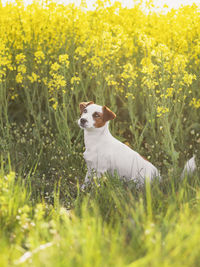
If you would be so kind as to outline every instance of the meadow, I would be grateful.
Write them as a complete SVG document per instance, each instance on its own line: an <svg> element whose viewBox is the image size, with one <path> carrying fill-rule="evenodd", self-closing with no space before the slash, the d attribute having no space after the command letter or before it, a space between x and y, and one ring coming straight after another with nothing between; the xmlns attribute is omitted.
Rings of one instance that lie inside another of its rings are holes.
<svg viewBox="0 0 200 267"><path fill-rule="evenodd" d="M0 1L0 250L0 266L9 266L146 266L200 266L200 181L199 170L190 177L179 179L185 162L195 153L200 164L200 9L195 5L182 7L165 13L153 13L149 5L149 12L145 14L140 3L131 9L123 8L118 2L107 8L106 1L98 0L95 10L87 10L84 3L80 6L58 4L52 1L42 2L38 1L26 6L20 1L3 6ZM99 183L95 178L93 182L85 191L80 189L86 172L86 167L83 157L84 148L83 133L77 124L80 112L78 103L91 100L102 105L107 105L118 116L110 124L110 129L113 135L151 161L161 171L162 179L151 184L147 181L143 188L139 188L134 183L121 181L116 177L105 175Z"/></svg>

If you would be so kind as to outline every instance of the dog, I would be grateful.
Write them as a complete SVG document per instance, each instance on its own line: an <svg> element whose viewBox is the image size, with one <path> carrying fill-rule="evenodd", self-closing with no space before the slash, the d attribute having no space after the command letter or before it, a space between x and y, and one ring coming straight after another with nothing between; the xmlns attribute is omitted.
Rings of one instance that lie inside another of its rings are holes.
<svg viewBox="0 0 200 267"><path fill-rule="evenodd" d="M155 166L145 159L138 153L112 136L109 130L109 121L115 119L116 114L107 107L98 105L92 101L88 102L83 102L79 104L81 116L77 123L84 131L84 138L85 148L84 156L87 166L87 172L84 183L82 187L83 188L89 183L92 176L101 177L104 173L109 173L112 175L117 174L121 178L127 180L133 180L140 184L144 184L145 179L148 178L151 180L155 177L160 177L159 172Z"/></svg>
<svg viewBox="0 0 200 267"><path fill-rule="evenodd" d="M195 155L187 161L185 165L182 173L181 176L182 180L185 176L191 176L197 169L196 161L196 157Z"/></svg>

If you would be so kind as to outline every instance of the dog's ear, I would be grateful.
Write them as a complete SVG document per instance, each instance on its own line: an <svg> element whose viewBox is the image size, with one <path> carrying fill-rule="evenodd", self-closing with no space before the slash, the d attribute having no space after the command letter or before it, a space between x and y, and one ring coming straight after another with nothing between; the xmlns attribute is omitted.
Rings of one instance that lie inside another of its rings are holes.
<svg viewBox="0 0 200 267"><path fill-rule="evenodd" d="M116 116L117 115L108 108L109 107L103 106L103 120L106 121L113 120Z"/></svg>
<svg viewBox="0 0 200 267"><path fill-rule="evenodd" d="M92 101L88 101L90 102L81 102L79 105L81 115L83 111L88 105L93 104L95 103Z"/></svg>

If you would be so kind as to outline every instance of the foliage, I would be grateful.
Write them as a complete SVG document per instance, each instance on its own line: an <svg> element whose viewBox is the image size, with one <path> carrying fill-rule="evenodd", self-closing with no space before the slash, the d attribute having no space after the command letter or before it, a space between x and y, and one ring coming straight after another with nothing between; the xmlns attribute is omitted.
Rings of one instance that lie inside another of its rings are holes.
<svg viewBox="0 0 200 267"><path fill-rule="evenodd" d="M200 57L200 23L199 8L195 5L182 7L167 13L142 12L142 2L131 9L124 8L117 2L108 7L105 1L97 1L95 10L89 12L83 4L79 7L35 0L32 4L25 6L22 0L3 6L0 1L0 151L1 161L0 184L0 235L1 247L0 258L2 266L24 265L43 266L117 266L177 266L182 265L199 266L199 199L200 189L198 173L188 180L180 181L179 177L185 161L195 153L200 159L200 93L199 89ZM117 114L117 118L110 124L111 133L151 161L162 172L162 181L139 189L132 183L124 183L115 177L104 176L101 182L95 181L84 193L80 189L86 170L82 154L84 150L83 135L77 124L79 113L78 102L91 100L107 106Z"/></svg>
<svg viewBox="0 0 200 267"><path fill-rule="evenodd" d="M200 205L199 201L200 189L199 176L194 176L190 182L183 180L175 189L168 183L159 184L155 182L151 186L147 181L145 190L137 190L133 183L125 184L116 178L105 177L100 181L96 182L85 192L79 192L73 203L73 209L69 210L59 203L59 190L55 188L54 193L54 205L48 204L41 200L34 203L29 199L30 187L26 186L21 187L23 181L20 177L16 177L14 172L6 174L2 167L0 178L0 196L1 200L0 207L1 235L0 233L1 249L0 255L1 261L1 266L114 266L177 266L181 265L198 266L199 262L199 249L200 219L199 214Z"/></svg>

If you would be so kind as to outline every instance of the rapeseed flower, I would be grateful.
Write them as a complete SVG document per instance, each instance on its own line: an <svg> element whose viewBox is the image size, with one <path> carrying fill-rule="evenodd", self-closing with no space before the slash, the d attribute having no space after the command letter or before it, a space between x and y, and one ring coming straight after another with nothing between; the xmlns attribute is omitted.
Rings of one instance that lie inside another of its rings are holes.
<svg viewBox="0 0 200 267"><path fill-rule="evenodd" d="M197 109L200 108L200 99L192 98L192 100L190 102L190 106L192 106Z"/></svg>
<svg viewBox="0 0 200 267"><path fill-rule="evenodd" d="M95 11L86 11L81 8L70 5L57 4L52 1L46 4L41 4L37 1L25 8L23 1L0 7L0 83L6 82L7 88L14 88L14 90L8 89L10 98L17 101L17 96L25 90L30 90L31 95L35 89L39 91L34 95L47 94L50 105L54 105L54 110L59 107L58 98L65 94L65 101L71 94L80 95L83 89L102 90L109 91L109 96L116 96L127 102L130 98L141 99L145 96L146 101L155 101L154 113L161 117L178 102L189 108L198 109L200 94L194 87L199 78L200 54L200 24L198 7L194 5L181 8L177 11L172 10L165 14L158 14L154 13L146 15L137 4L133 9L125 9L117 2L110 7L106 7L105 1L98 1ZM106 96L105 91L97 94Z"/></svg>

